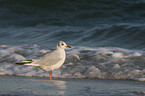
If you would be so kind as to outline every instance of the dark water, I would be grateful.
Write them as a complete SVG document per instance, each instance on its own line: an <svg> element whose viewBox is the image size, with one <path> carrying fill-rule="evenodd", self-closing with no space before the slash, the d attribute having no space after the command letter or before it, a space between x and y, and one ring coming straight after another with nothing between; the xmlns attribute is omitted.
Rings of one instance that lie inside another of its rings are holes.
<svg viewBox="0 0 145 96"><path fill-rule="evenodd" d="M145 47L145 31L144 33L145 27L145 1L141 0L90 0L79 0L75 1L71 0L0 0L0 44L12 45L35 44L46 46L55 45L53 44L59 41L59 40L63 40L74 46L102 47L106 46L113 47L129 48L136 49L141 49Z"/></svg>
<svg viewBox="0 0 145 96"><path fill-rule="evenodd" d="M22 96L26 95L31 96L37 95L56 96L97 96L145 96L145 91L144 82L140 82L145 80L145 0L0 0L0 75L16 75L14 76L0 76L0 96ZM43 71L42 69L30 66L17 66L13 64L26 59L34 59L39 58L45 54L54 50L56 43L61 40L65 41L69 45L73 47L72 49L66 51L67 56L65 62L61 68L53 71L53 81L48 81L48 72ZM19 76L30 76L28 77L17 77ZM106 80L108 79L118 79L116 80ZM76 78L74 79L68 79L70 78ZM138 80L136 81L130 81L132 80Z"/></svg>

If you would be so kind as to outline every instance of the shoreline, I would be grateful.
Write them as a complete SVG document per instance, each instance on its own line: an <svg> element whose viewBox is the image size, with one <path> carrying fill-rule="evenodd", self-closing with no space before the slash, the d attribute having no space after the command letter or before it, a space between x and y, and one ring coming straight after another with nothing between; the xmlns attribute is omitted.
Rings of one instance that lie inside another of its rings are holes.
<svg viewBox="0 0 145 96"><path fill-rule="evenodd" d="M32 96L41 96L39 95L48 96L70 96L85 96L83 95L89 96L87 95L94 96L105 96L107 95L112 96L117 95L126 96L140 96L145 95L145 82L136 81L130 80L117 80L99 79L79 79L53 78L52 82L51 80L50 82L49 78L43 77L35 77L9 76L0 76L0 96L25 96L23 95Z"/></svg>
<svg viewBox="0 0 145 96"><path fill-rule="evenodd" d="M131 79L118 79L104 78L106 79L98 78L90 78L86 77L82 78L74 78L76 77L72 78L68 78L56 77L52 77L52 80L55 80L59 79L57 80L62 79L78 79L79 80L83 79L86 80L84 79L89 80L115 80L120 81L118 80L123 81L134 81L145 82L145 80ZM8 77L6 76L12 77L10 76L15 77L15 76L18 77L22 77L22 78L26 77L30 78L28 77L33 78L41 78L39 79L44 78L42 79L47 78L48 78L49 81L49 75L48 77L46 76L27 76L23 75L25 76L19 75L12 75L6 74L8 75L4 74L6 75L0 75L0 77L6 77L4 76Z"/></svg>

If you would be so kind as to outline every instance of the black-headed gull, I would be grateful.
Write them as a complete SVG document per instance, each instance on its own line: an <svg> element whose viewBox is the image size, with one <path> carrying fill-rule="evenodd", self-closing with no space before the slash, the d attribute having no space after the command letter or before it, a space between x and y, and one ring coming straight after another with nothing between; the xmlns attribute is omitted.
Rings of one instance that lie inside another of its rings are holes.
<svg viewBox="0 0 145 96"><path fill-rule="evenodd" d="M70 46L66 46L68 45L64 42L62 41L59 41L58 45L57 43L57 49L54 51L45 55L42 57L38 59L30 60L21 60L21 61L20 63L16 63L16 64L21 65L25 65L36 66L41 68L46 71L49 71L50 80L52 80L52 73L54 69L59 69L57 68L61 67L65 60L66 56L65 49L67 48L71 48Z"/></svg>

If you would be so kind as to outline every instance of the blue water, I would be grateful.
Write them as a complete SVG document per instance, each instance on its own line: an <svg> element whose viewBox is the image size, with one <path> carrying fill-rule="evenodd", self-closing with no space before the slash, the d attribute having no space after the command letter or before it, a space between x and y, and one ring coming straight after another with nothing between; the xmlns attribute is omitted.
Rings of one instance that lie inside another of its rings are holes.
<svg viewBox="0 0 145 96"><path fill-rule="evenodd" d="M41 76L49 77L45 72L38 68L29 67L23 66L15 66L14 63L19 61L23 59L34 59L39 58L45 54L54 50L58 41L63 40L69 45L73 47L71 50L67 50L67 57L64 65L59 69L55 71L53 77L68 78L89 78L112 79L130 79L134 80L145 81L145 66L144 62L145 54L145 17L145 1L141 0L102 0L79 0L75 1L71 0L30 0L0 0L0 74L3 75L9 74L7 75L34 76Z"/></svg>
<svg viewBox="0 0 145 96"><path fill-rule="evenodd" d="M42 78L36 77L27 77L9 76L0 76L1 81L0 85L4 87L0 87L0 95L3 96L44 96L144 96L145 94L145 85L144 87L145 82L132 81L124 80L105 80L87 79L66 79L54 78L54 80L50 81L49 82L48 78L40 77Z"/></svg>
<svg viewBox="0 0 145 96"><path fill-rule="evenodd" d="M107 96L145 96L145 91L144 82L140 82L145 80L145 17L145 0L0 0L0 75L7 75L5 76L0 76L0 95L16 96L33 95L42 95L51 96L62 95L66 96L70 95L87 96ZM45 54L54 51L59 40L67 42L66 43L73 48L66 51L66 59L64 64L58 69L53 71L53 81L48 81L49 73L37 67L27 66L16 66L15 63L25 59L34 59L39 58ZM18 77L20 76L26 76L24 77Z"/></svg>
<svg viewBox="0 0 145 96"><path fill-rule="evenodd" d="M100 47L117 47L133 49L143 49L145 46L145 31L144 33L145 27L145 11L144 13L145 7L145 2L142 0L110 0L112 1L104 0L79 0L75 1L71 0L42 0L1 0L0 3L0 44L9 45L37 44L39 45L48 47L56 45L59 40L63 40L70 44L74 46Z"/></svg>

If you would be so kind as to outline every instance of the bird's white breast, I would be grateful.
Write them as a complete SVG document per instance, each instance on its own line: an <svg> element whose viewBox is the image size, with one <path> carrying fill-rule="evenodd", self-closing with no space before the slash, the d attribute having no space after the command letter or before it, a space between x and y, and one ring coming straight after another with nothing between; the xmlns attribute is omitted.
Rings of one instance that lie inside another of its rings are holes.
<svg viewBox="0 0 145 96"><path fill-rule="evenodd" d="M57 68L61 67L65 60L66 56L65 51L63 50L58 50L59 54L60 58L59 56L60 59L57 63L50 66L50 70L59 69Z"/></svg>

